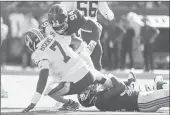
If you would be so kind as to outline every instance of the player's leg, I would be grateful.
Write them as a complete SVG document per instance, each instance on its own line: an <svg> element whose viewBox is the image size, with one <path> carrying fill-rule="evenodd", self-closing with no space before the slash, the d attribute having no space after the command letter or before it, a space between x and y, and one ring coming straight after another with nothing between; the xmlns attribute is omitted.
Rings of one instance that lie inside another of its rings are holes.
<svg viewBox="0 0 170 115"><path fill-rule="evenodd" d="M139 111L144 112L154 112L161 108L162 107L168 107L169 105L169 101L170 97L169 94L169 90L167 89L163 89L161 90L146 92L140 92L138 98L138 103Z"/></svg>
<svg viewBox="0 0 170 115"><path fill-rule="evenodd" d="M84 90L89 86L93 84L98 83L102 84L105 88L113 87L112 80L110 78L109 76L108 78L109 74L108 76L104 75L98 71L94 69L90 69L88 73L81 79L78 81L74 83L71 83L70 86L70 90L66 95L78 94L82 92Z"/></svg>
<svg viewBox="0 0 170 115"><path fill-rule="evenodd" d="M59 110L75 110L79 108L79 104L73 100L71 99L69 99L63 96L64 95L68 93L70 89L70 82L61 82L58 84L59 83L52 84L54 85L56 84L55 88L54 86L52 90L48 91L47 95L48 93L48 97L49 96L55 100L61 103L63 103L63 104L62 108L59 108Z"/></svg>

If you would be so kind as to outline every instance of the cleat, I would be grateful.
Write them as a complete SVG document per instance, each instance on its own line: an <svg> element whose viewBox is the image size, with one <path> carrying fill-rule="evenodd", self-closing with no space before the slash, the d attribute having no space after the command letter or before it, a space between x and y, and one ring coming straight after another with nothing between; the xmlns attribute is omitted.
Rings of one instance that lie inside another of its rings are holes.
<svg viewBox="0 0 170 115"><path fill-rule="evenodd" d="M70 102L64 104L61 108L58 109L61 111L65 111L65 110L69 111L73 111L79 109L79 103L76 102L72 100L68 101Z"/></svg>
<svg viewBox="0 0 170 115"><path fill-rule="evenodd" d="M130 72L128 76L128 81L131 82L136 82L136 75L132 72Z"/></svg>

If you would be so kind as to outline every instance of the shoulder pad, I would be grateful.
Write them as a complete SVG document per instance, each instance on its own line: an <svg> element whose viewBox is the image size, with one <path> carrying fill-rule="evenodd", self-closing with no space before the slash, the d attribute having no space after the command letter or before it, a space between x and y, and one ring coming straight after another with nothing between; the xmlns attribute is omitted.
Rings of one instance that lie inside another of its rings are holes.
<svg viewBox="0 0 170 115"><path fill-rule="evenodd" d="M34 51L31 57L33 62L34 62L37 66L39 62L43 60L48 60L48 56L42 51L41 52L38 48L35 52Z"/></svg>

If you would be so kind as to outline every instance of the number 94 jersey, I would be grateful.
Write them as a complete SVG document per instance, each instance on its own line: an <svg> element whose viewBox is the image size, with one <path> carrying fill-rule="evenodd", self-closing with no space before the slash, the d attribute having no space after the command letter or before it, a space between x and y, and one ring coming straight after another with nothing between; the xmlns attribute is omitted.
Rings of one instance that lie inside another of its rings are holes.
<svg viewBox="0 0 170 115"><path fill-rule="evenodd" d="M69 47L69 45L71 41L67 40L70 38L68 38L69 36L56 35L57 38L52 37L54 36L49 36L39 43L37 47L38 47L32 55L32 59L36 65L37 64L42 70L42 68L46 68L49 69L52 76L64 76L68 74L68 72L78 64L80 65L84 65L84 61Z"/></svg>

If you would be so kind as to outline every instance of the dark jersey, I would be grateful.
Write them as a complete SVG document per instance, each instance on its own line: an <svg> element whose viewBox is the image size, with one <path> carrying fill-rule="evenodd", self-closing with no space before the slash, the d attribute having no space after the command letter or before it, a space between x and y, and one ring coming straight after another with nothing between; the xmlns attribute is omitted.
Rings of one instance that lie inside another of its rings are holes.
<svg viewBox="0 0 170 115"><path fill-rule="evenodd" d="M73 10L75 11L69 11L68 14L68 27L64 33L62 34L67 35L72 35L73 33L77 33L80 28L84 25L85 21L86 21L84 17L78 10ZM39 29L40 29L42 33L46 33L47 29L47 28L49 24L48 20L46 20L46 21L42 23L39 25Z"/></svg>
<svg viewBox="0 0 170 115"><path fill-rule="evenodd" d="M99 110L104 111L113 111L125 109L127 111L139 111L138 108L138 101L137 103L139 92L134 90L128 90L125 92L127 93L122 96L118 95L116 96L106 95L109 90L104 90L106 91L98 92L95 98L95 105Z"/></svg>
<svg viewBox="0 0 170 115"><path fill-rule="evenodd" d="M78 32L79 29L84 25L85 21L86 21L84 17L80 12L81 11L75 10L74 11L70 11L68 14L68 27L65 32L64 34L67 35L72 35L74 33Z"/></svg>
<svg viewBox="0 0 170 115"><path fill-rule="evenodd" d="M40 29L41 33L45 33L45 30L46 28L49 24L48 20L45 21L41 23L40 23L38 28Z"/></svg>

